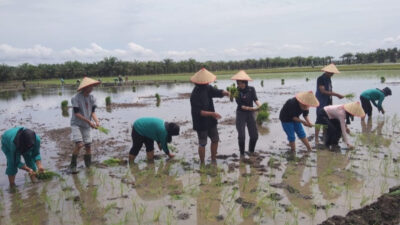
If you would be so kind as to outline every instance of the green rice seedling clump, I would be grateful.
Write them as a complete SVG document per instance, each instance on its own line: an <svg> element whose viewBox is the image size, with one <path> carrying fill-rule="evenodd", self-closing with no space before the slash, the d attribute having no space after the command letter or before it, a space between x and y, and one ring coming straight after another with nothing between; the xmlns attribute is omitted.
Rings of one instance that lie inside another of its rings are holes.
<svg viewBox="0 0 400 225"><path fill-rule="evenodd" d="M101 126L99 126L98 129L99 131L105 134L108 134L109 133L109 129L105 128Z"/></svg>
<svg viewBox="0 0 400 225"><path fill-rule="evenodd" d="M111 97L109 96L108 95L105 99L105 101L107 106L111 105Z"/></svg>
<svg viewBox="0 0 400 225"><path fill-rule="evenodd" d="M68 100L63 100L61 103L61 108L63 108L63 109L68 107Z"/></svg>
<svg viewBox="0 0 400 225"><path fill-rule="evenodd" d="M104 160L103 163L104 164L108 166L117 166L123 163L122 160L115 158L109 158L111 159Z"/></svg>
<svg viewBox="0 0 400 225"><path fill-rule="evenodd" d="M55 172L51 171L44 171L43 173L39 173L36 175L37 179L42 180L49 180L53 178L54 177L59 177L57 178L61 177L61 175Z"/></svg>

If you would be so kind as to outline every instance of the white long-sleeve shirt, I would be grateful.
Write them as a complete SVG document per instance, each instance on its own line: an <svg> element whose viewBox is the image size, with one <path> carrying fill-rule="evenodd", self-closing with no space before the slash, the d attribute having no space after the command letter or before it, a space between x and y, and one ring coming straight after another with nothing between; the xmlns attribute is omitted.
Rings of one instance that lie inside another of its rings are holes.
<svg viewBox="0 0 400 225"><path fill-rule="evenodd" d="M338 119L340 122L341 129L342 131L342 136L344 141L348 146L349 144L349 142L346 131L346 121L345 123L346 117L346 112L344 108L344 105L332 105L328 106L325 106L324 109L326 112L330 120L331 119Z"/></svg>

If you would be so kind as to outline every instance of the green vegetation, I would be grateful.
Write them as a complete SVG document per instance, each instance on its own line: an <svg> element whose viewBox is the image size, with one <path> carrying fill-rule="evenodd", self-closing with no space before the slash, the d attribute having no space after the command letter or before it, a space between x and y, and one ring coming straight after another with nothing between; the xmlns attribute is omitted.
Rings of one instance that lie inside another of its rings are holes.
<svg viewBox="0 0 400 225"><path fill-rule="evenodd" d="M355 96L355 94L354 93L351 93L344 95L344 98L351 100L353 100Z"/></svg>
<svg viewBox="0 0 400 225"><path fill-rule="evenodd" d="M44 171L43 173L39 173L36 175L37 179L42 180L48 180L53 178L54 177L59 177L57 178L61 177L61 175L55 172L51 171Z"/></svg>
<svg viewBox="0 0 400 225"><path fill-rule="evenodd" d="M64 109L68 108L68 100L63 100L61 103L61 108Z"/></svg>
<svg viewBox="0 0 400 225"><path fill-rule="evenodd" d="M285 79L281 79L281 85L284 85L285 83Z"/></svg>
<svg viewBox="0 0 400 225"><path fill-rule="evenodd" d="M386 79L386 78L382 76L380 79L381 81L381 83L385 83Z"/></svg>
<svg viewBox="0 0 400 225"><path fill-rule="evenodd" d="M121 159L113 158L109 158L111 159L104 160L102 163L108 166L117 166L123 164L123 161Z"/></svg>
<svg viewBox="0 0 400 225"><path fill-rule="evenodd" d="M269 108L268 103L263 103L260 107L258 112L257 114L256 121L260 126L265 120L266 122L269 118Z"/></svg>
<svg viewBox="0 0 400 225"><path fill-rule="evenodd" d="M161 98L159 94L157 93L155 94L156 102L156 106L159 107L161 102Z"/></svg>
<svg viewBox="0 0 400 225"><path fill-rule="evenodd" d="M105 134L108 134L109 133L109 129L105 128L101 126L99 126L98 129L99 131Z"/></svg>
<svg viewBox="0 0 400 225"><path fill-rule="evenodd" d="M132 86L132 91L135 92L136 92L136 86Z"/></svg>
<svg viewBox="0 0 400 225"><path fill-rule="evenodd" d="M226 89L230 94L230 101L233 102L233 100L239 96L239 92L234 82L232 85L227 87Z"/></svg>
<svg viewBox="0 0 400 225"><path fill-rule="evenodd" d="M308 76L307 78L306 76L306 82L310 81L309 80Z"/></svg>
<svg viewBox="0 0 400 225"><path fill-rule="evenodd" d="M264 87L264 80L261 80L260 85L262 87Z"/></svg>
<svg viewBox="0 0 400 225"><path fill-rule="evenodd" d="M111 104L111 98L112 97L108 96L105 98L106 106L110 106Z"/></svg>

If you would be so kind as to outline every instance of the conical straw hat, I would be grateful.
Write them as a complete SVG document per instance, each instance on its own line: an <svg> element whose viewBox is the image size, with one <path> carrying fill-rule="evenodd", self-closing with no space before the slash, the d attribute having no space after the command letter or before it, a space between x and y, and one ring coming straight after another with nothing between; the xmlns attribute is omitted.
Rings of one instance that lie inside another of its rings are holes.
<svg viewBox="0 0 400 225"><path fill-rule="evenodd" d="M362 107L361 106L360 102L353 102L345 104L344 105L344 109L349 113L354 116L360 117L364 117L365 115L365 113Z"/></svg>
<svg viewBox="0 0 400 225"><path fill-rule="evenodd" d="M241 70L230 79L235 80L237 80L252 81L252 80L248 74L243 70Z"/></svg>
<svg viewBox="0 0 400 225"><path fill-rule="evenodd" d="M331 64L330 64L326 66L321 69L322 71L331 73L335 74L339 74L340 72L337 68L332 62Z"/></svg>
<svg viewBox="0 0 400 225"><path fill-rule="evenodd" d="M96 80L86 77L84 77L77 90L78 91L79 91L84 88L92 85L96 85L100 84L100 82Z"/></svg>
<svg viewBox="0 0 400 225"><path fill-rule="evenodd" d="M307 91L305 92L300 92L295 95L297 96L295 96L298 101L303 104L312 107L318 107L320 103L319 102L315 96L312 91Z"/></svg>
<svg viewBox="0 0 400 225"><path fill-rule="evenodd" d="M216 80L216 76L212 73L207 70L208 69L203 68L200 70L191 77L191 82L198 84L208 84Z"/></svg>

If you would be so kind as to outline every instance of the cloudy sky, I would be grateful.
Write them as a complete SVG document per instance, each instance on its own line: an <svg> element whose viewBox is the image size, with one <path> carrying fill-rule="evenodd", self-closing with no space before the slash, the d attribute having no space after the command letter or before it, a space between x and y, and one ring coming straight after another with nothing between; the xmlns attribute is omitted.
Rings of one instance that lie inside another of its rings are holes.
<svg viewBox="0 0 400 225"><path fill-rule="evenodd" d="M35 64L42 63L56 63L73 60L89 62L98 61L107 56L113 56L125 60L161 60L168 57L177 60L192 58L200 61L213 60L239 60L248 58L306 56L332 56L337 57L347 52L368 52L379 48L400 47L400 0L233 0L72 0L0 0L0 64L16 65L26 62Z"/></svg>

